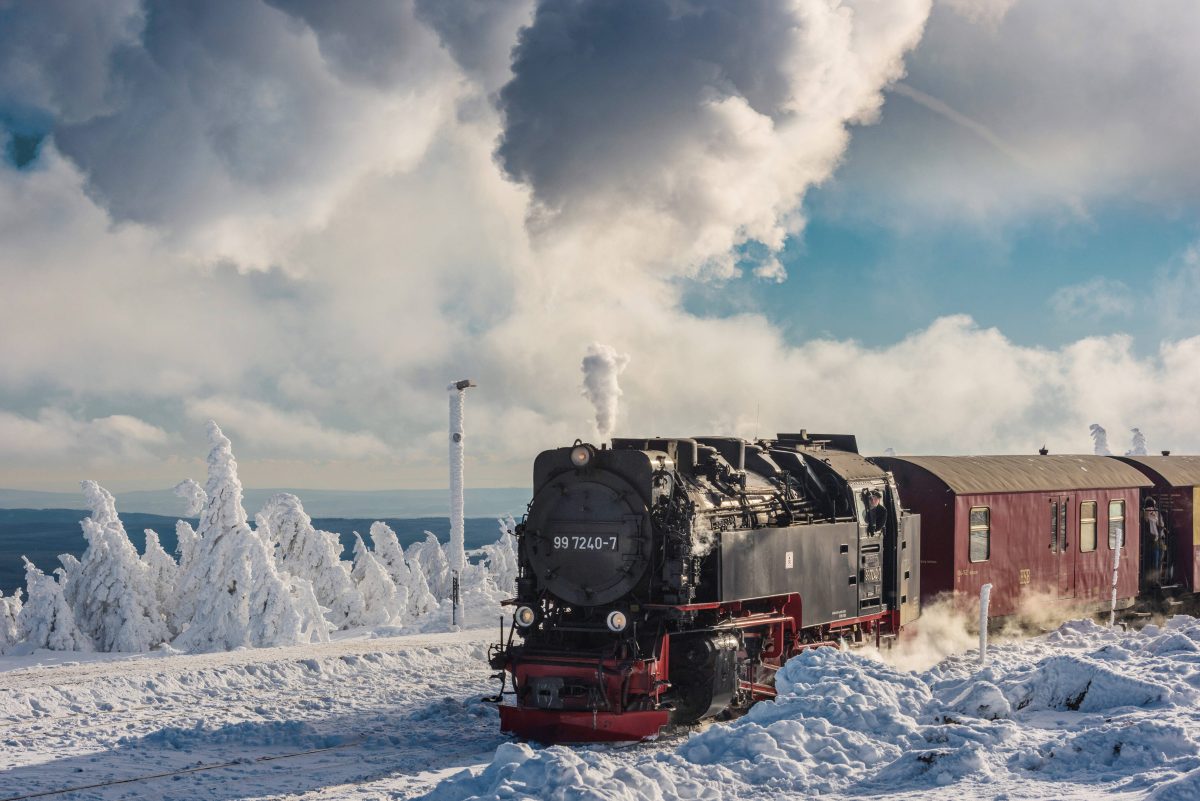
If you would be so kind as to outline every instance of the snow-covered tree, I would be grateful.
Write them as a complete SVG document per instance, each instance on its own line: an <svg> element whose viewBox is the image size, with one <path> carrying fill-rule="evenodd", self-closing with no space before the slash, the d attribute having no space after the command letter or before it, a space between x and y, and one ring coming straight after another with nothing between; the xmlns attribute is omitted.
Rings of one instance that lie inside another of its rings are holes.
<svg viewBox="0 0 1200 801"><path fill-rule="evenodd" d="M77 576L71 576L74 620L100 651L140 652L149 650L169 639L169 633L148 568L142 561L129 539L117 514L113 495L93 481L82 481L81 485L91 514L81 522L88 546L83 555Z"/></svg>
<svg viewBox="0 0 1200 801"><path fill-rule="evenodd" d="M281 574L287 583L295 607L300 617L301 640L305 642L329 642L329 633L336 628L325 618L327 610L318 603L311 581L286 573Z"/></svg>
<svg viewBox="0 0 1200 801"><path fill-rule="evenodd" d="M1146 438L1140 430L1136 427L1131 429L1132 438L1131 449L1125 453L1126 456L1143 456L1148 454Z"/></svg>
<svg viewBox="0 0 1200 801"><path fill-rule="evenodd" d="M259 530L274 543L276 556L280 568L291 574L308 580L312 583L318 602L329 610L328 619L339 628L364 625L365 603L351 576L351 565L340 560L342 546L336 534L315 529L299 498L289 493L280 493L271 498L256 518Z"/></svg>
<svg viewBox="0 0 1200 801"><path fill-rule="evenodd" d="M75 610L77 601L76 590L79 585L78 578L82 567L79 561L73 554L59 554L58 558L62 567L54 572L60 573L61 584L63 585L64 596L71 608Z"/></svg>
<svg viewBox="0 0 1200 801"><path fill-rule="evenodd" d="M506 593L515 593L518 565L515 532L516 522L511 516L498 519L500 535L497 541L483 546L489 577L496 589Z"/></svg>
<svg viewBox="0 0 1200 801"><path fill-rule="evenodd" d="M5 597L2 591L0 591L0 656L5 653L21 639L21 629L18 623L18 618L22 608L21 597L21 590L17 589L12 596Z"/></svg>
<svg viewBox="0 0 1200 801"><path fill-rule="evenodd" d="M242 503L243 493L230 443L215 422L208 421L210 446L205 506L201 514L195 552L180 576L178 596L180 616L186 625L174 642L177 647L193 652L227 650L244 646L270 646L305 642L301 613L296 608L288 581L277 570L265 541L250 529Z"/></svg>
<svg viewBox="0 0 1200 801"><path fill-rule="evenodd" d="M1107 434L1105 429L1098 424L1092 423L1089 428L1089 431L1093 441L1095 455L1106 456L1112 455L1107 442Z"/></svg>
<svg viewBox="0 0 1200 801"><path fill-rule="evenodd" d="M62 582L45 574L24 556L28 601L21 607L17 620L18 627L25 642L33 647L61 651L91 651L93 646L88 637L78 626L71 608L65 599Z"/></svg>
<svg viewBox="0 0 1200 801"><path fill-rule="evenodd" d="M189 478L183 480L173 487L173 494L185 501L185 516L190 518L199 516L207 505L208 496L205 489L200 486L195 480Z"/></svg>
<svg viewBox="0 0 1200 801"><path fill-rule="evenodd" d="M397 596L396 586L383 565L367 547L359 533L354 531L355 541L352 576L364 600L365 608L362 624L371 626L385 624L393 621L404 609Z"/></svg>
<svg viewBox="0 0 1200 801"><path fill-rule="evenodd" d="M419 563L427 581L428 588L439 601L450 597L452 586L452 576L448 559L442 545L431 532L425 531L426 539L411 544L406 553L406 558L411 568L414 564Z"/></svg>
<svg viewBox="0 0 1200 801"><path fill-rule="evenodd" d="M394 531L385 522L375 521L370 528L374 556L384 567L396 588L400 622L416 617L438 606L429 590L421 571L412 571L405 560L405 554ZM421 580L419 586L414 581L414 576L419 576Z"/></svg>
<svg viewBox="0 0 1200 801"><path fill-rule="evenodd" d="M186 572L192 560L199 541L199 535L186 520L177 520L176 525L177 546L176 550L179 555L179 560L178 564L180 573Z"/></svg>
<svg viewBox="0 0 1200 801"><path fill-rule="evenodd" d="M178 483L173 489L174 494L184 500L186 505L184 514L188 517L194 517L200 515L207 503L207 493L197 482L189 478ZM176 522L177 545L176 551L179 555L179 568L180 572L186 571L195 549L199 536L187 520L180 520Z"/></svg>
<svg viewBox="0 0 1200 801"><path fill-rule="evenodd" d="M148 570L151 584L154 590L159 609L167 622L172 634L177 634L179 630L170 625L178 618L174 613L175 601L175 593L179 567L174 560L162 547L156 531L146 528L144 532L146 540L145 550L141 558Z"/></svg>

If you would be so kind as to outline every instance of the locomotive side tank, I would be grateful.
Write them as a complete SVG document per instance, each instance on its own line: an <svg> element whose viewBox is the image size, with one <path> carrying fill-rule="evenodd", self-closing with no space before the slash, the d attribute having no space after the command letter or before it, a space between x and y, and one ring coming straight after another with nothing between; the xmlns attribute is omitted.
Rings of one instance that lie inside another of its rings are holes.
<svg viewBox="0 0 1200 801"><path fill-rule="evenodd" d="M754 442L725 437L614 439L611 449L582 443L541 453L534 462L534 496L518 533L520 568L513 624L505 641L493 649L492 664L511 680L510 700L500 705L502 729L516 735L548 742L643 739L669 723L689 724L773 696L773 673L791 655L805 647L894 636L902 624L919 614L919 518L900 511L898 491L889 474L857 455L853 436L810 436L803 432Z"/></svg>

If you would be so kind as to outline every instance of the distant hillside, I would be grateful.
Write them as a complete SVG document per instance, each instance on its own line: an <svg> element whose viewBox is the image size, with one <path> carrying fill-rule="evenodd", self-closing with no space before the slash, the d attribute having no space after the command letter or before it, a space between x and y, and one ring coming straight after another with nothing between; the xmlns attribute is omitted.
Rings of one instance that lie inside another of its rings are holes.
<svg viewBox="0 0 1200 801"><path fill-rule="evenodd" d="M246 489L244 505L251 517L277 492L290 492L300 497L307 512L314 517L376 518L407 518L440 517L448 514L449 496L447 489L425 490L347 491L303 489ZM530 490L526 488L485 488L465 490L466 515L470 517L491 517L522 513L530 499ZM115 493L118 511L171 516L181 514L185 504L168 489ZM70 509L81 505L81 494L0 489L0 509Z"/></svg>

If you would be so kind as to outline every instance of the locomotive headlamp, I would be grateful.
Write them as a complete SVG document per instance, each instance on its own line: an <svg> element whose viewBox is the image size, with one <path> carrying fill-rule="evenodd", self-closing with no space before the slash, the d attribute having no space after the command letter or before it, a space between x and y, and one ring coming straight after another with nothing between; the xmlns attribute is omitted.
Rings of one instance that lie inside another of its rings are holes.
<svg viewBox="0 0 1200 801"><path fill-rule="evenodd" d="M592 447L585 445L578 445L572 449L570 456L573 464L576 468L582 468L589 464L592 457Z"/></svg>
<svg viewBox="0 0 1200 801"><path fill-rule="evenodd" d="M515 611L514 618L518 626L524 628L528 628L536 621L536 613L531 607L525 606L521 606Z"/></svg>
<svg viewBox="0 0 1200 801"><path fill-rule="evenodd" d="M627 617L623 612L614 610L607 617L606 623L609 629L614 632L621 632L627 627L628 621Z"/></svg>

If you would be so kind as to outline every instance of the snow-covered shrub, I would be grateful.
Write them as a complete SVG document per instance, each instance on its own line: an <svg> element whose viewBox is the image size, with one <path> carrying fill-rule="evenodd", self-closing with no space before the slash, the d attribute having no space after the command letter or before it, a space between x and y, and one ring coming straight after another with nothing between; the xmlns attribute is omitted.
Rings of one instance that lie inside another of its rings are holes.
<svg viewBox="0 0 1200 801"><path fill-rule="evenodd" d="M366 546L358 532L354 532L355 542L352 576L364 600L365 607L361 624L370 626L386 624L394 620L402 609L398 601L396 587L385 568Z"/></svg>
<svg viewBox="0 0 1200 801"><path fill-rule="evenodd" d="M26 643L34 648L42 648L61 651L91 651L93 646L86 634L80 630L70 606L64 596L62 582L45 574L27 559L23 558L26 569L26 581L28 600L21 608L17 620L19 631Z"/></svg>
<svg viewBox="0 0 1200 801"><path fill-rule="evenodd" d="M511 515L498 519L500 534L496 542L482 546L488 573L488 578L499 591L509 594L515 593L517 574L518 574L517 545L514 532L516 524Z"/></svg>
<svg viewBox="0 0 1200 801"><path fill-rule="evenodd" d="M336 534L315 529L299 498L289 493L281 493L272 497L256 517L259 530L274 544L279 569L311 581L319 604L329 609L328 618L337 628L347 628L364 624L365 603L351 576L350 565L340 560L342 547Z"/></svg>
<svg viewBox="0 0 1200 801"><path fill-rule="evenodd" d="M439 601L450 597L452 589L452 576L450 566L444 548L431 532L425 531L426 539L410 545L406 553L406 558L411 568L419 563L420 567L424 574L429 590Z"/></svg>
<svg viewBox="0 0 1200 801"><path fill-rule="evenodd" d="M177 617L174 613L175 593L179 567L171 556L162 548L157 533L151 529L144 529L146 544L144 552L141 558L148 570L151 584L154 590L158 606L169 625ZM172 635L179 633L177 629L172 629Z"/></svg>
<svg viewBox="0 0 1200 801"><path fill-rule="evenodd" d="M297 611L289 584L276 568L267 544L249 527L242 503L243 492L229 440L212 420L207 426L211 447L208 459L206 503L201 515L195 552L181 575L178 585L179 614L185 626L173 644L188 651L219 651L245 646L270 646L308 642L302 626L303 616Z"/></svg>
<svg viewBox="0 0 1200 801"><path fill-rule="evenodd" d="M169 639L169 632L152 581L149 568L143 563L129 539L117 514L113 495L93 481L82 481L81 486L92 515L81 522L88 546L83 555L77 576L69 576L69 581L75 585L72 592L74 618L79 627L101 651L141 652L149 650Z"/></svg>
<svg viewBox="0 0 1200 801"><path fill-rule="evenodd" d="M6 597L0 591L0 655L4 654L9 648L21 639L21 630L17 620L22 608L21 597L21 590L17 589L12 596Z"/></svg>

